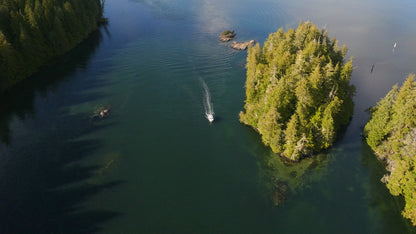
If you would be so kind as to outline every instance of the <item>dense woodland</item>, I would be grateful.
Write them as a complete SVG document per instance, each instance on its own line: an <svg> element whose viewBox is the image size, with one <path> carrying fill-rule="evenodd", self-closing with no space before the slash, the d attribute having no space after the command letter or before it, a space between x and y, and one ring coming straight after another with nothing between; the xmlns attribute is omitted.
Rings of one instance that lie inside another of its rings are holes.
<svg viewBox="0 0 416 234"><path fill-rule="evenodd" d="M91 32L97 28L97 24L102 20L103 6L103 0L0 0L0 91L35 73L42 65L49 62L55 57L61 55L71 49L88 36Z"/></svg>
<svg viewBox="0 0 416 234"><path fill-rule="evenodd" d="M352 70L352 60L344 64L344 59L347 52L346 46L339 48L335 38L330 39L326 30L320 30L311 22L301 22L297 29L289 29L286 33L282 28L271 34L262 48L257 44L248 50L245 111L240 113L240 121L255 128L262 136L263 142L275 152L291 160L297 161L303 157L330 147L336 138L336 133L340 127L349 123L353 110L353 103L352 99L355 88L349 83Z"/></svg>
<svg viewBox="0 0 416 234"><path fill-rule="evenodd" d="M365 127L364 132L367 142L374 151L378 157L386 162L389 173L382 178L392 195L403 195L405 202L405 207L402 213L404 217L409 218L416 227L416 82L414 74L409 76L399 90L398 85L393 86L392 90L371 109L371 118Z"/></svg>

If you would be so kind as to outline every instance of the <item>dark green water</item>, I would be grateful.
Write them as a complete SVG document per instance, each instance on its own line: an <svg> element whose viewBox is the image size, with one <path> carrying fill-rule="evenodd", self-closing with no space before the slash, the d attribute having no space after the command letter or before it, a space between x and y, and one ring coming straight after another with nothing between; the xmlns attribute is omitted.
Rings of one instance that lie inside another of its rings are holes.
<svg viewBox="0 0 416 234"><path fill-rule="evenodd" d="M385 172L367 145L361 141L360 132L368 117L364 110L378 101L395 83L403 81L409 72L415 72L416 46L416 2L405 0L399 2L391 0L340 1L318 0L285 1L155 0L106 0L106 15L111 22L54 65L2 96L0 122L0 233L82 233L89 232L112 233L416 233L416 229L400 216L403 200L390 195L380 179ZM254 131L238 123L238 114L244 104L245 60L246 52L233 51L226 44L217 41L218 34L225 29L236 29L238 40L254 39L261 42L280 27L296 27L300 20L311 20L349 47L355 66L352 81L357 89L355 112L352 122L336 145L325 153L295 165L286 165L261 144L260 138ZM209 88L217 119L212 125L204 117L202 78ZM276 208L270 199L274 185L279 181L287 186L287 200ZM91 117L99 107L112 107L107 119L95 120ZM370 74L371 64L375 64L374 72ZM392 52L394 42L399 44Z"/></svg>

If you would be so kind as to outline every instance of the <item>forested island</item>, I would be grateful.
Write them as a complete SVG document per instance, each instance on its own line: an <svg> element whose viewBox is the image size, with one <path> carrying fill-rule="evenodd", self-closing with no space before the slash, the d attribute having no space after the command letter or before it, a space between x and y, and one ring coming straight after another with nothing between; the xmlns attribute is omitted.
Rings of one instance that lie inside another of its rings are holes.
<svg viewBox="0 0 416 234"><path fill-rule="evenodd" d="M103 21L103 14L104 0L2 0L0 3L0 91L35 73L41 66L46 64L56 57L63 54L73 48L83 40L93 31L97 29L97 25Z"/></svg>
<svg viewBox="0 0 416 234"><path fill-rule="evenodd" d="M371 118L364 129L364 135L367 142L379 158L385 162L388 173L381 179L387 186L391 194L396 196L401 195L404 197L405 205L402 215L411 220L416 227L416 84L415 75L411 73L400 89L397 84L393 86L392 90L371 109Z"/></svg>
<svg viewBox="0 0 416 234"><path fill-rule="evenodd" d="M277 32L270 34L262 49L258 44L248 50L247 62L246 66L247 70L245 111L240 113L240 122L251 126L261 134L263 142L270 147L276 153L290 160L295 161L330 147L336 138L336 132L349 123L353 112L353 103L352 98L356 89L350 83L350 78L352 71L352 59L345 63L344 59L347 52L346 46L338 47L337 40L329 38L327 30L320 30L311 22L300 23L297 29L289 29L286 33L281 27Z"/></svg>

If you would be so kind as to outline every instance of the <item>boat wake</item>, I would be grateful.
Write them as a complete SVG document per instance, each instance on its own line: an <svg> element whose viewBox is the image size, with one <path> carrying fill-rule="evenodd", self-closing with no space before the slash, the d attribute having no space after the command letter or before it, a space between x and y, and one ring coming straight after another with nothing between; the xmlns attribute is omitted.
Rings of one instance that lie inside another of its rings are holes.
<svg viewBox="0 0 416 234"><path fill-rule="evenodd" d="M211 101L210 93L208 87L202 78L200 78L204 91L204 98L203 102L205 111L205 116L210 123L212 123L214 120L214 115L215 115L212 102Z"/></svg>

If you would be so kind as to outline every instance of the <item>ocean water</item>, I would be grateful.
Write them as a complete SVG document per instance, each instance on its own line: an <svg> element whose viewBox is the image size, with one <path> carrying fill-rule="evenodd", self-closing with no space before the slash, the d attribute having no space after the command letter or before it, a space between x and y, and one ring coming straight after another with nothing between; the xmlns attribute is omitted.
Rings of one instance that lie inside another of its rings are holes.
<svg viewBox="0 0 416 234"><path fill-rule="evenodd" d="M278 0L241 1L199 0L106 0L105 12L110 22L53 65L4 94L0 100L0 233L307 233L416 233L416 228L400 216L404 203L402 198L391 196L380 180L385 171L368 146L359 135L368 118L367 108L375 104L394 84L403 82L409 73L415 72L416 46L416 2L384 0L345 1L313 0L290 1ZM236 30L236 41L255 40L262 44L271 32L296 26L301 21L312 21L349 48L349 55L354 57L353 83L356 87L354 116L346 131L330 150L296 164L286 164L261 143L260 136L252 129L239 123L238 116L244 105L245 61L247 52L234 50L216 39L223 30ZM211 125L205 117L203 80L208 88L216 119ZM284 192L284 201L276 207L273 201L277 187ZM105 107L111 110L106 118L100 119L96 114Z"/></svg>

